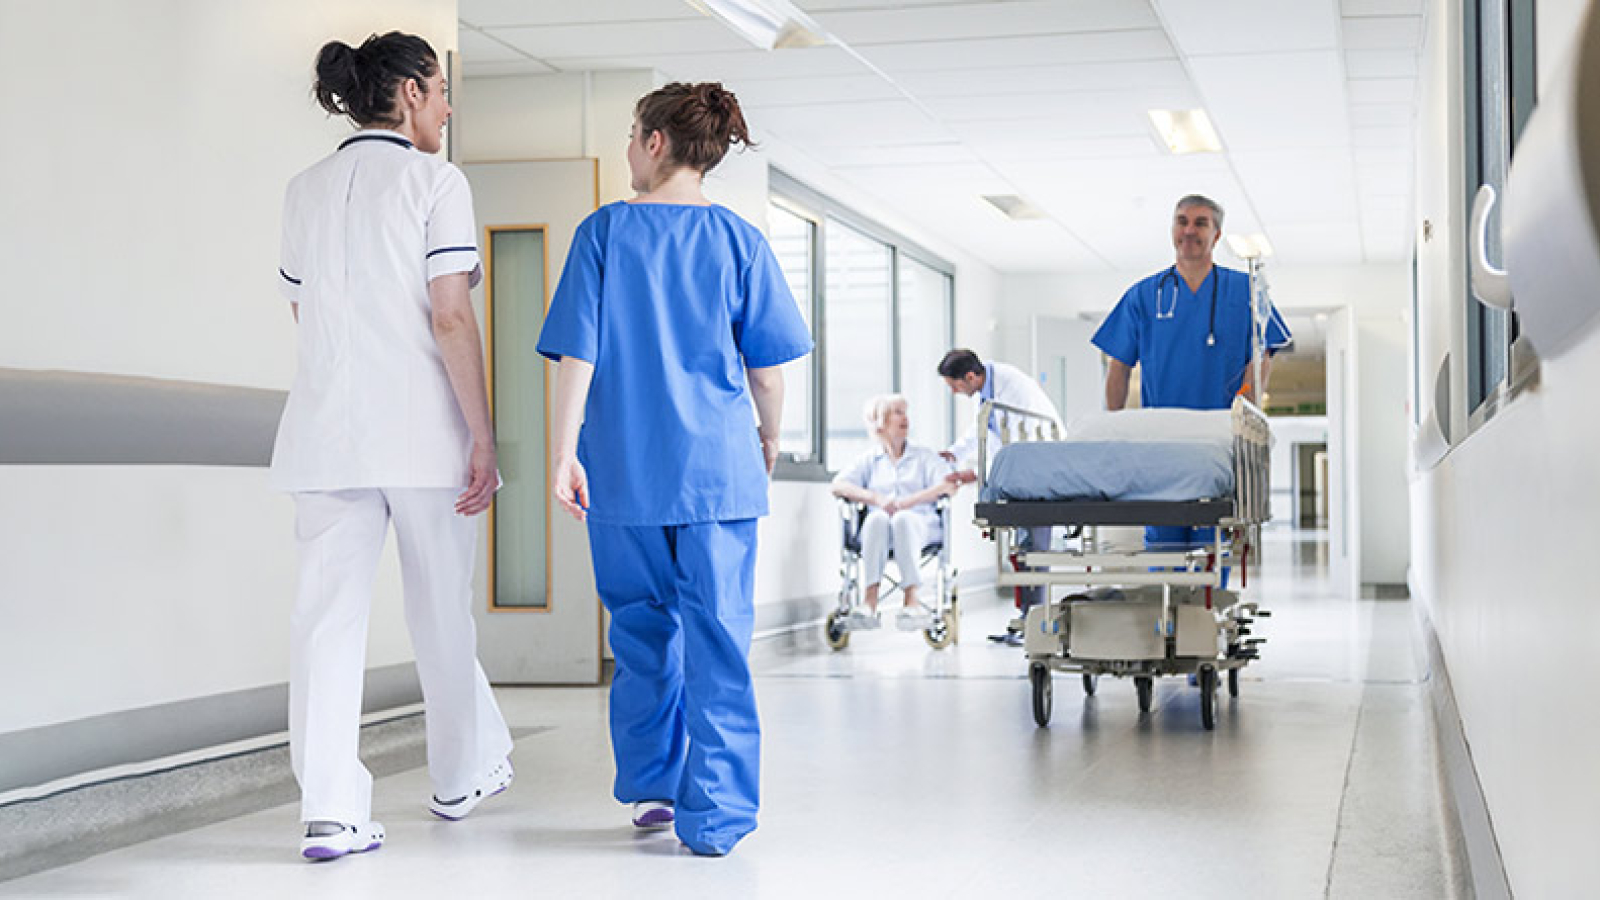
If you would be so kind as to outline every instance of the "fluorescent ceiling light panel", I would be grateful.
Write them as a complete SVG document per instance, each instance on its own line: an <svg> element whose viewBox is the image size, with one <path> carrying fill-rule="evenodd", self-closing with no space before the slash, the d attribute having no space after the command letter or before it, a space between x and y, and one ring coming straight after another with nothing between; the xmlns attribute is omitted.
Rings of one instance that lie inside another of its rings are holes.
<svg viewBox="0 0 1600 900"><path fill-rule="evenodd" d="M717 19L760 49L767 50L815 47L830 43L831 39L823 29L788 0L685 0L689 5L704 14Z"/></svg>
<svg viewBox="0 0 1600 900"><path fill-rule="evenodd" d="M1240 259L1251 259L1267 257L1273 255L1273 249L1264 233L1257 232L1247 235L1229 234L1226 239L1230 249Z"/></svg>
<svg viewBox="0 0 1600 900"><path fill-rule="evenodd" d="M1046 218L1046 212L1017 195L982 195L984 200L1012 220L1034 220Z"/></svg>
<svg viewBox="0 0 1600 900"><path fill-rule="evenodd" d="M1180 154L1223 151L1222 145L1204 109L1189 110L1149 110L1148 115L1156 130L1160 142L1170 153Z"/></svg>

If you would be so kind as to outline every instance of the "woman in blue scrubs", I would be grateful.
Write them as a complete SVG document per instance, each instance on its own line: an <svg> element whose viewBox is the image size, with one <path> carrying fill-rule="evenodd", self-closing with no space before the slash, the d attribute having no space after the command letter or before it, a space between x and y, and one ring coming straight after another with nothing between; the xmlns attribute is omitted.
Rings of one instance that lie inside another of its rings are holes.
<svg viewBox="0 0 1600 900"><path fill-rule="evenodd" d="M627 152L636 198L603 206L579 226L538 344L539 352L558 363L551 481L557 503L588 526L598 594L613 617L609 634L616 661L610 711L618 801L634 804L633 823L640 828L675 826L678 837L696 854L721 856L756 827L759 780L759 724L747 658L752 629L757 519L767 513L767 480L777 456L783 387L779 366L810 352L812 339L762 232L704 196L701 181L735 143L751 143L736 97L715 83L673 83L639 100Z"/></svg>

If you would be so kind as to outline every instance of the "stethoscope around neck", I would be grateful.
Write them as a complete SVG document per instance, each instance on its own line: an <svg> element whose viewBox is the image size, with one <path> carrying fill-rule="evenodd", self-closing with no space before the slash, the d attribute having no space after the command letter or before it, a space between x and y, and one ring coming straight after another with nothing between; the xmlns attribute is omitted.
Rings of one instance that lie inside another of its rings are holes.
<svg viewBox="0 0 1600 900"><path fill-rule="evenodd" d="M1155 316L1157 320L1170 320L1174 318L1178 301L1178 278L1175 265L1163 272L1157 286ZM1218 285L1220 281L1220 274L1214 265L1211 272L1212 288L1210 295L1210 311L1208 325L1207 346L1215 346L1215 319ZM1162 309L1162 291L1170 284L1170 303Z"/></svg>

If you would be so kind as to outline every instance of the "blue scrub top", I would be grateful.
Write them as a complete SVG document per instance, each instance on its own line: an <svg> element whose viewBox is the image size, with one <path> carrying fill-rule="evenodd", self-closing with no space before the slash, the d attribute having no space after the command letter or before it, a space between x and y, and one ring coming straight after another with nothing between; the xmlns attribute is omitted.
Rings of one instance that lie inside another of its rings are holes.
<svg viewBox="0 0 1600 900"><path fill-rule="evenodd" d="M1131 367L1141 363L1141 405L1147 408L1229 409L1244 380L1252 354L1249 274L1215 265L1197 291L1192 291L1173 267L1151 275L1130 287L1093 336L1092 343L1110 356ZM1265 345L1269 354L1289 346L1293 340L1277 308L1271 306L1265 328ZM1213 285L1216 278L1215 345L1208 345Z"/></svg>
<svg viewBox="0 0 1600 900"><path fill-rule="evenodd" d="M758 230L724 207L616 202L595 211L578 227L536 349L551 360L574 356L596 366L577 451L590 479L589 521L604 525L672 525L748 519L766 515L768 482L744 369L776 366L809 353L813 341L769 245Z"/></svg>

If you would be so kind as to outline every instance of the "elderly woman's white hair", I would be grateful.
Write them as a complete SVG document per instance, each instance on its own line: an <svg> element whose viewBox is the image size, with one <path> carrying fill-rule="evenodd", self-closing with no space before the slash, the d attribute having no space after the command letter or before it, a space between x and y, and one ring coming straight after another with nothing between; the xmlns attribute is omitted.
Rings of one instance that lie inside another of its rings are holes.
<svg viewBox="0 0 1600 900"><path fill-rule="evenodd" d="M906 397L902 394L896 393L889 393L871 397L866 402L863 409L864 418L870 432L875 436L881 436L889 412L896 406L905 407L907 403Z"/></svg>

